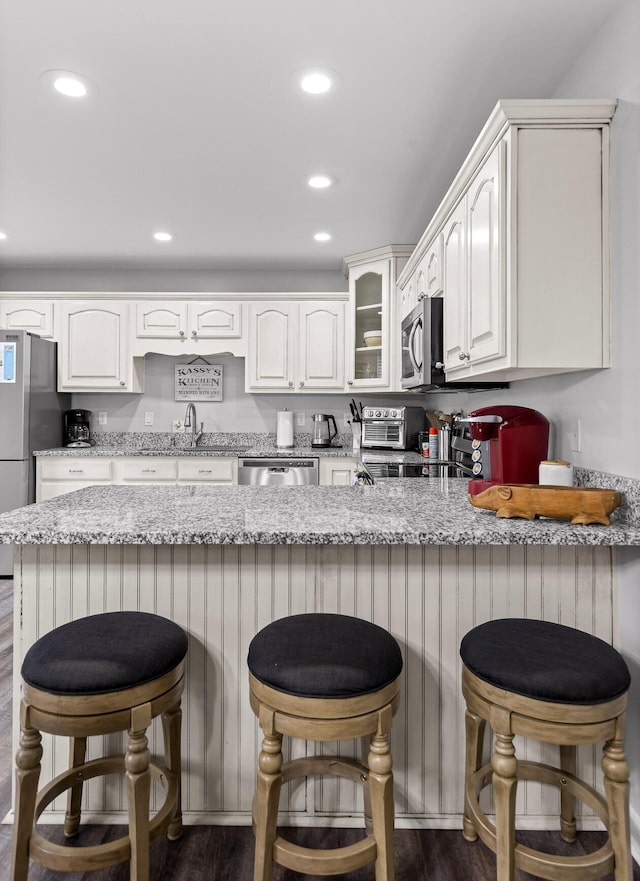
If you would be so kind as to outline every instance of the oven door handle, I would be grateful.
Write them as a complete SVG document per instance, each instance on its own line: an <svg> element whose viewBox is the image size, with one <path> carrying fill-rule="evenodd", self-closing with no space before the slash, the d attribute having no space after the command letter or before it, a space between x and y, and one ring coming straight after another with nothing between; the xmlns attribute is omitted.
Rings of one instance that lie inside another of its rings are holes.
<svg viewBox="0 0 640 881"><path fill-rule="evenodd" d="M420 372L420 368L417 363L414 355L413 346L414 338L418 328L419 319L414 322L409 335L408 344L408 351L410 360L414 371L414 375L418 375Z"/></svg>

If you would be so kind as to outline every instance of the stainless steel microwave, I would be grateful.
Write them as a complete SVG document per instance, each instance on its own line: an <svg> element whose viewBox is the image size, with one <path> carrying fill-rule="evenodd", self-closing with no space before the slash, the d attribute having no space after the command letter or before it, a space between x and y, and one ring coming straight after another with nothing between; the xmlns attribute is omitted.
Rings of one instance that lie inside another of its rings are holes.
<svg viewBox="0 0 640 881"><path fill-rule="evenodd" d="M439 390L450 391L477 391L508 388L509 383L491 382L446 382L444 368L443 299L438 297L422 299L401 322L401 338L402 368L401 385L403 389L419 391Z"/></svg>
<svg viewBox="0 0 640 881"><path fill-rule="evenodd" d="M403 389L421 389L442 386L445 381L443 355L443 298L423 298L403 320L401 325L402 337L401 345L402 359L402 371L401 384Z"/></svg>

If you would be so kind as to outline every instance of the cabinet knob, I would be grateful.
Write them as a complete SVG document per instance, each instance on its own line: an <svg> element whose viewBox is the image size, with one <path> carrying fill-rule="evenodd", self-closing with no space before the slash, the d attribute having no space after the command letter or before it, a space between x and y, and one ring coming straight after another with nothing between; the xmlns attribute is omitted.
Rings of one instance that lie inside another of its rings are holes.
<svg viewBox="0 0 640 881"><path fill-rule="evenodd" d="M301 381L299 384L299 386L300 388L304 387L304 381Z"/></svg>
<svg viewBox="0 0 640 881"><path fill-rule="evenodd" d="M436 361L434 367L439 370L444 368L445 364L441 361Z"/></svg>
<svg viewBox="0 0 640 881"><path fill-rule="evenodd" d="M288 385L289 387L293 387L294 385L293 381L289 381Z"/></svg>
<svg viewBox="0 0 640 881"><path fill-rule="evenodd" d="M124 386L126 385L125 381L120 381L120 386Z"/></svg>
<svg viewBox="0 0 640 881"><path fill-rule="evenodd" d="M460 352L458 356L460 361L469 360L470 360L470 354L462 352Z"/></svg>
<svg viewBox="0 0 640 881"><path fill-rule="evenodd" d="M350 386L354 385L353 384L353 380L348 380L347 383Z"/></svg>
<svg viewBox="0 0 640 881"><path fill-rule="evenodd" d="M193 330L192 333L192 337L196 337L197 335L197 331Z"/></svg>
<svg viewBox="0 0 640 881"><path fill-rule="evenodd" d="M423 293L419 293L417 299L418 301L422 301L425 297L426 295Z"/></svg>
<svg viewBox="0 0 640 881"><path fill-rule="evenodd" d="M180 336L183 337L185 336L185 332L182 330L180 330L179 333Z"/></svg>

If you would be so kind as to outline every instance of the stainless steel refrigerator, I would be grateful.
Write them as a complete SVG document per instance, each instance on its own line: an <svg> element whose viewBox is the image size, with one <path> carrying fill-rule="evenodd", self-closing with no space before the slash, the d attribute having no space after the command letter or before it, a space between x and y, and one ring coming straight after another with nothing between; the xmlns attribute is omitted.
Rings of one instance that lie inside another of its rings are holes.
<svg viewBox="0 0 640 881"><path fill-rule="evenodd" d="M70 406L70 396L57 392L57 347L55 343L24 331L0 330L0 513L26 505L35 500L35 461L32 455L33 450L62 446L62 412ZM13 546L0 545L0 576L11 576L13 569Z"/></svg>

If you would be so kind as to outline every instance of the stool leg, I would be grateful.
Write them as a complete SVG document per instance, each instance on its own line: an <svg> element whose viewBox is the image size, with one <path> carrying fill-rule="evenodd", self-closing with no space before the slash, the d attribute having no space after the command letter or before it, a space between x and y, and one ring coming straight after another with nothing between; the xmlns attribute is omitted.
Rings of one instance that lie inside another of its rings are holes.
<svg viewBox="0 0 640 881"><path fill-rule="evenodd" d="M605 744L603 753L602 764L604 775L604 784L609 814L609 833L614 856L614 873L615 881L632 881L633 876L632 861L630 848L629 797L629 771L625 755L623 739L614 739Z"/></svg>
<svg viewBox="0 0 640 881"><path fill-rule="evenodd" d="M166 767L176 775L178 788L175 812L167 831L167 836L170 841L177 840L182 834L181 783L181 723L182 717L181 704L179 701L177 705L162 714L162 721L164 741L164 758Z"/></svg>
<svg viewBox="0 0 640 881"><path fill-rule="evenodd" d="M268 723L261 715L260 721L264 734L259 756L254 811L255 852L254 867L254 881L271 881L273 865L272 851L276 833L278 810L282 781L281 770L283 761L282 750L282 735L274 730L272 717Z"/></svg>
<svg viewBox="0 0 640 881"><path fill-rule="evenodd" d="M21 727L19 745L16 755L16 801L13 836L11 877L12 881L27 881L29 865L29 846L35 815L35 809L42 754L41 737L40 732L30 726L28 715L28 705L23 701L21 707Z"/></svg>
<svg viewBox="0 0 640 881"><path fill-rule="evenodd" d="M394 808L392 762L388 733L378 734L371 737L368 759L369 775L369 788L373 833L377 847L377 855L375 863L375 881L395 881L393 837L394 827Z"/></svg>
<svg viewBox="0 0 640 881"><path fill-rule="evenodd" d="M485 727L485 720L466 709L465 714L466 748L465 773L465 800L463 820L463 836L468 842L476 841L478 836L473 823L469 806L472 798L477 800L477 792L471 790L472 785L471 776L482 766L482 755Z"/></svg>
<svg viewBox="0 0 640 881"><path fill-rule="evenodd" d="M81 780L80 782L69 789L67 797L67 809L65 814L64 829L64 835L68 838L75 836L77 834L81 817L81 803L83 788L83 784ZM70 741L70 769L84 764L86 755L86 738L78 737L73 737Z"/></svg>
<svg viewBox="0 0 640 881"><path fill-rule="evenodd" d="M513 734L496 733L492 759L493 779L496 819L496 845L497 881L514 881L515 820L515 809L517 778L517 764L513 742Z"/></svg>
<svg viewBox="0 0 640 881"><path fill-rule="evenodd" d="M151 720L150 705L146 704L133 709L131 715L131 724L125 761L129 824L129 834L131 846L130 881L148 881L149 873L149 812L150 778L149 768L150 758L146 730Z"/></svg>
<svg viewBox="0 0 640 881"><path fill-rule="evenodd" d="M570 843L576 841L575 799L565 788L561 788L561 836L565 841ZM560 769L575 777L577 765L577 752L575 746L568 745L560 746Z"/></svg>

